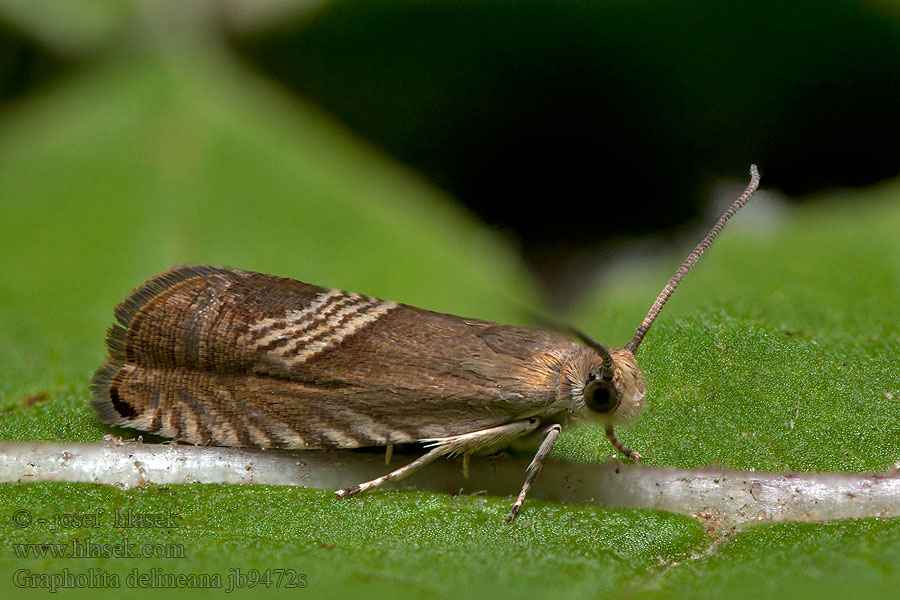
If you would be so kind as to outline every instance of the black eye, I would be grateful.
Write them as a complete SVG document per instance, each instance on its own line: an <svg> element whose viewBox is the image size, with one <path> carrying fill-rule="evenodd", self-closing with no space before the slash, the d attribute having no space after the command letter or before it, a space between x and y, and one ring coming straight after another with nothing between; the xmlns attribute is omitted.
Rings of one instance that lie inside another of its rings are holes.
<svg viewBox="0 0 900 600"><path fill-rule="evenodd" d="M618 392L612 384L607 381L596 379L592 375L584 389L584 398L587 405L592 411L599 413L611 413L618 407L619 403Z"/></svg>

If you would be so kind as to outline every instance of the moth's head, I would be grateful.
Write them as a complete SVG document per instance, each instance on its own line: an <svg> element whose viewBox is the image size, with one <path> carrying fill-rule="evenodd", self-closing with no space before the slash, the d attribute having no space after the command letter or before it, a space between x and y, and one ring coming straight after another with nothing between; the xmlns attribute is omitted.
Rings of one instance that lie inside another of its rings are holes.
<svg viewBox="0 0 900 600"><path fill-rule="evenodd" d="M599 352L594 348L586 348L584 353L574 361L573 368L565 374L569 382L572 398L572 417L576 419L584 419L608 425L618 425L637 417L641 411L646 390L642 374L632 353L626 349L609 348Z"/></svg>
<svg viewBox="0 0 900 600"><path fill-rule="evenodd" d="M641 410L646 389L634 356L642 341L668 299L705 250L710 246L726 223L750 198L759 185L759 173L755 165L751 165L751 179L746 189L721 216L706 236L697 244L660 293L625 349L607 348L575 330L571 330L586 346L581 354L565 363L563 380L560 388L569 407L569 414L572 419L588 419L601 422L606 426L607 437L625 455L638 459L640 455L623 446L615 436L612 426L636 417Z"/></svg>

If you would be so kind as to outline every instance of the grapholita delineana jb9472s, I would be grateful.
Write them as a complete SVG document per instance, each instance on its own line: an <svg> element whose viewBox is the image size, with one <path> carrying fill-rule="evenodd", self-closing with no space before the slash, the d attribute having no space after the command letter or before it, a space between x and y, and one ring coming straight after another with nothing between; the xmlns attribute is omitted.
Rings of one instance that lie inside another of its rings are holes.
<svg viewBox="0 0 900 600"><path fill-rule="evenodd" d="M587 422L603 427L610 442L625 456L638 460L641 455L621 444L613 427L639 415L646 389L634 354L670 295L731 217L743 206L758 186L759 174L753 165L749 185L684 261L655 301L631 341L622 349L604 346L575 331L580 344L552 331L504 325L444 314L265 274L208 266L179 266L149 279L118 305L106 340L109 356L93 377L93 405L102 421L196 444L295 449L326 449L386 446L389 453L395 444L423 443L426 449L421 457L381 477L335 492L340 496L353 495L408 476L439 457L489 452L527 439L539 446L507 520L513 520L563 428Z"/></svg>

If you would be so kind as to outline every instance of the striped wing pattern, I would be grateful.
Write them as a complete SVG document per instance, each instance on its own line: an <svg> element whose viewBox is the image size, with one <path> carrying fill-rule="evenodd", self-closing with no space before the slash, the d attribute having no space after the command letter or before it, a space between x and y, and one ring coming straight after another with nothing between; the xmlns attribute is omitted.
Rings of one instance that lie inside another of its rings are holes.
<svg viewBox="0 0 900 600"><path fill-rule="evenodd" d="M467 433L555 410L561 365L577 345L550 332L506 326L431 312L358 294L332 290L269 275L209 266L180 266L148 280L115 309L116 321L106 336L110 356L93 378L94 408L104 421L198 444L294 448L342 448L404 443Z"/></svg>

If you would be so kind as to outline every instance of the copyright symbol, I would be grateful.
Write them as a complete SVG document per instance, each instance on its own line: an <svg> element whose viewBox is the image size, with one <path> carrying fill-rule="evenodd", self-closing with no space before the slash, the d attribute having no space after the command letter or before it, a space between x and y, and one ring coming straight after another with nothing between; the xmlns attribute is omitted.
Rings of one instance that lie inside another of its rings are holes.
<svg viewBox="0 0 900 600"><path fill-rule="evenodd" d="M13 515L13 522L16 526L20 528L24 528L29 527L32 523L33 518L29 510L21 509L16 511Z"/></svg>

